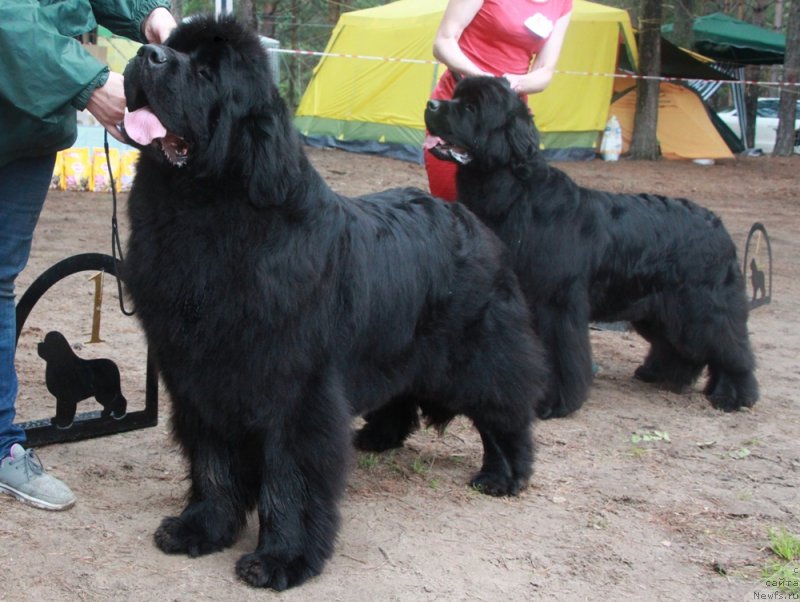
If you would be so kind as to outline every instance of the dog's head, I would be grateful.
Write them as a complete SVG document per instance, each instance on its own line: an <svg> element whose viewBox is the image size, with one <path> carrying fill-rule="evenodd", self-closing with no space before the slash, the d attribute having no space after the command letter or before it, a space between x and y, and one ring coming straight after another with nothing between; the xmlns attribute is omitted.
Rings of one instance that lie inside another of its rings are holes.
<svg viewBox="0 0 800 602"><path fill-rule="evenodd" d="M510 168L519 176L525 176L526 167L538 152L539 136L527 106L511 88L505 78L483 77L469 77L461 80L456 86L452 100L430 100L425 111L425 125L431 134L442 139L443 143L430 150L435 156L481 171L493 171L503 168Z"/></svg>
<svg viewBox="0 0 800 602"><path fill-rule="evenodd" d="M48 362L51 361L72 357L74 354L66 338L59 331L49 331L46 335L43 341L37 344L37 352L40 357Z"/></svg>
<svg viewBox="0 0 800 602"><path fill-rule="evenodd" d="M124 75L128 113L124 123L125 134L151 157L157 157L168 167L181 168L199 176L235 177L251 170L251 161L258 152L252 147L265 129L264 121L284 121L286 108L272 81L268 58L258 36L230 18L201 17L187 20L176 29L164 45L145 44L126 67Z"/></svg>

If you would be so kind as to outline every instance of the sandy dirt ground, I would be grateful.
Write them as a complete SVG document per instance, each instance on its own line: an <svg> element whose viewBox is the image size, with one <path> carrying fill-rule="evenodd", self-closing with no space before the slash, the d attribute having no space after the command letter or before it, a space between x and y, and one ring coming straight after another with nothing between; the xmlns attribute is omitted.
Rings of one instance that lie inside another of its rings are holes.
<svg viewBox="0 0 800 602"><path fill-rule="evenodd" d="M456 421L443 437L424 430L412 436L404 448L381 456L354 454L349 485L341 505L343 519L336 549L323 574L300 588L279 595L281 600L372 601L587 599L664 600L748 600L771 591L761 580L762 569L774 559L767 545L769 529L800 531L800 406L798 402L800 343L800 156L786 159L749 158L703 166L687 162L592 162L559 164L580 183L608 190L650 192L689 197L715 210L723 218L743 256L750 225L761 221L769 232L774 260L773 302L752 312L749 324L757 359L762 398L753 410L726 415L712 409L701 393L702 381L688 394L669 393L631 379L647 348L633 332L593 330L594 357L601 367L586 405L571 417L536 424L538 453L531 486L515 499L492 499L470 490L466 483L480 463L480 439L467 422ZM162 517L179 513L186 488L185 466L169 434L169 402L162 390L158 426L128 433L39 448L44 465L74 488L79 503L68 512L48 514L0 496L0 599L5 601L54 600L267 600L278 594L249 588L236 578L233 566L238 557L255 548L257 532L254 516L234 548L198 559L164 555L153 545L152 534ZM81 357L110 357L121 367L123 390L133 411L144 406L145 348L137 322L119 312L113 277L105 279L100 343L90 343L95 287L87 272L58 283L33 310L19 342L18 365L21 378L20 420L51 417L54 404L43 384L44 366L35 346L50 329L63 332ZM52 192L34 240L31 263L19 280L18 294L55 261L82 252L111 253L111 200L109 194ZM311 159L336 191L358 194L401 185L426 185L420 165L333 151L311 150ZM120 198L121 235L126 240L125 195ZM79 412L100 409L93 399L80 403ZM750 252L766 257L764 241Z"/></svg>

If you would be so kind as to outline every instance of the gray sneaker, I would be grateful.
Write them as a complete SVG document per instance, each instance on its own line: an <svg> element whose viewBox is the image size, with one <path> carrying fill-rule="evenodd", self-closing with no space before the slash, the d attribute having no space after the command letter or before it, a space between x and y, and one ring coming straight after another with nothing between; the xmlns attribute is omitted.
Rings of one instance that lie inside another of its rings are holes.
<svg viewBox="0 0 800 602"><path fill-rule="evenodd" d="M15 444L11 447L10 455L0 461L0 492L6 492L12 495L22 502L38 508L49 510L65 510L73 506L76 500L75 495L64 483L45 472L40 460L33 450L25 450L20 444Z"/></svg>

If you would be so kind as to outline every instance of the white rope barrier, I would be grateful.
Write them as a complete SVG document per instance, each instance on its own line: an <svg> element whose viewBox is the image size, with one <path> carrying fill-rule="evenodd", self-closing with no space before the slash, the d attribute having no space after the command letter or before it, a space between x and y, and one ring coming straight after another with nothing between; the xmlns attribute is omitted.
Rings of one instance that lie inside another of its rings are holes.
<svg viewBox="0 0 800 602"><path fill-rule="evenodd" d="M556 73L573 76L592 77L608 77L615 78L681 82L685 81L702 82L717 82L733 84L745 84L769 87L791 87L800 86L800 82L765 81L716 79L705 79L686 77L651 76L625 73L605 73L582 71L556 70ZM267 48L268 52L306 56L341 58L380 61L394 63L401 63L435 65L442 65L438 61L430 60L364 55L345 53L330 53L315 51L275 48Z"/></svg>

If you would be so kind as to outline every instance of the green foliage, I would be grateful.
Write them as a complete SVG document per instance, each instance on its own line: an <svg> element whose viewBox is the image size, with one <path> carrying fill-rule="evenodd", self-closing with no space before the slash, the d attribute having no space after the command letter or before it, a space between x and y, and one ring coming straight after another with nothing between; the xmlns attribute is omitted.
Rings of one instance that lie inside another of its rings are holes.
<svg viewBox="0 0 800 602"><path fill-rule="evenodd" d="M358 456L358 467L363 470L367 470L368 471L374 469L377 465L379 461L377 455L373 453L364 453Z"/></svg>
<svg viewBox="0 0 800 602"><path fill-rule="evenodd" d="M789 561L800 560L800 537L788 532L784 527L779 530L770 529L768 534L770 542L770 548L775 554L784 560Z"/></svg>
<svg viewBox="0 0 800 602"><path fill-rule="evenodd" d="M762 579L766 585L795 598L800 596L800 551L800 537L787 531L784 527L779 530L769 529L768 536L772 552L780 559L776 562L770 562L762 571Z"/></svg>
<svg viewBox="0 0 800 602"><path fill-rule="evenodd" d="M635 445L633 445L630 450L631 455L635 458L640 458L647 454L647 450L642 447Z"/></svg>
<svg viewBox="0 0 800 602"><path fill-rule="evenodd" d="M647 431L638 431L632 434L631 441L634 445L644 442L670 442L669 434L666 432L655 430L651 430Z"/></svg>
<svg viewBox="0 0 800 602"><path fill-rule="evenodd" d="M747 22L757 24L766 28L771 28L774 21L777 2L754 2L739 0L702 0L694 2L692 11L695 18L717 12L722 12ZM638 26L635 20L641 9L642 0L591 0L599 4L627 10L631 16L634 26ZM675 13L679 4L675 2L664 2L662 9L664 23L672 23L675 19ZM787 21L786 11L784 11L784 29Z"/></svg>
<svg viewBox="0 0 800 602"><path fill-rule="evenodd" d="M789 564L773 563L764 568L762 575L765 585L776 588L777 590L791 595L796 599L800 594L800 564L793 565Z"/></svg>
<svg viewBox="0 0 800 602"><path fill-rule="evenodd" d="M330 19L336 15L331 10L333 0L301 0L292 1L270 0L252 0L258 20L257 28L261 34L278 40L282 49L316 51L323 51L336 24ZM319 61L319 57L287 54L281 53L280 58L280 82L279 87L282 95L294 110L297 106L315 68ZM215 0L183 0L183 17L198 14L213 14L215 7ZM387 4L389 0L350 0L336 3L342 12L367 8ZM264 13L268 4L274 6L274 10L269 16ZM238 9L239 0L234 0L234 9Z"/></svg>
<svg viewBox="0 0 800 602"><path fill-rule="evenodd" d="M411 469L415 474L422 475L426 474L429 471L433 464L433 459L424 459L419 455L412 463Z"/></svg>
<svg viewBox="0 0 800 602"><path fill-rule="evenodd" d="M184 0L183 5L183 17L196 14L210 14L214 12L215 8L215 0Z"/></svg>
<svg viewBox="0 0 800 602"><path fill-rule="evenodd" d="M731 458L736 459L743 459L751 455L751 451L747 447L743 447L736 450L731 450L728 454Z"/></svg>

